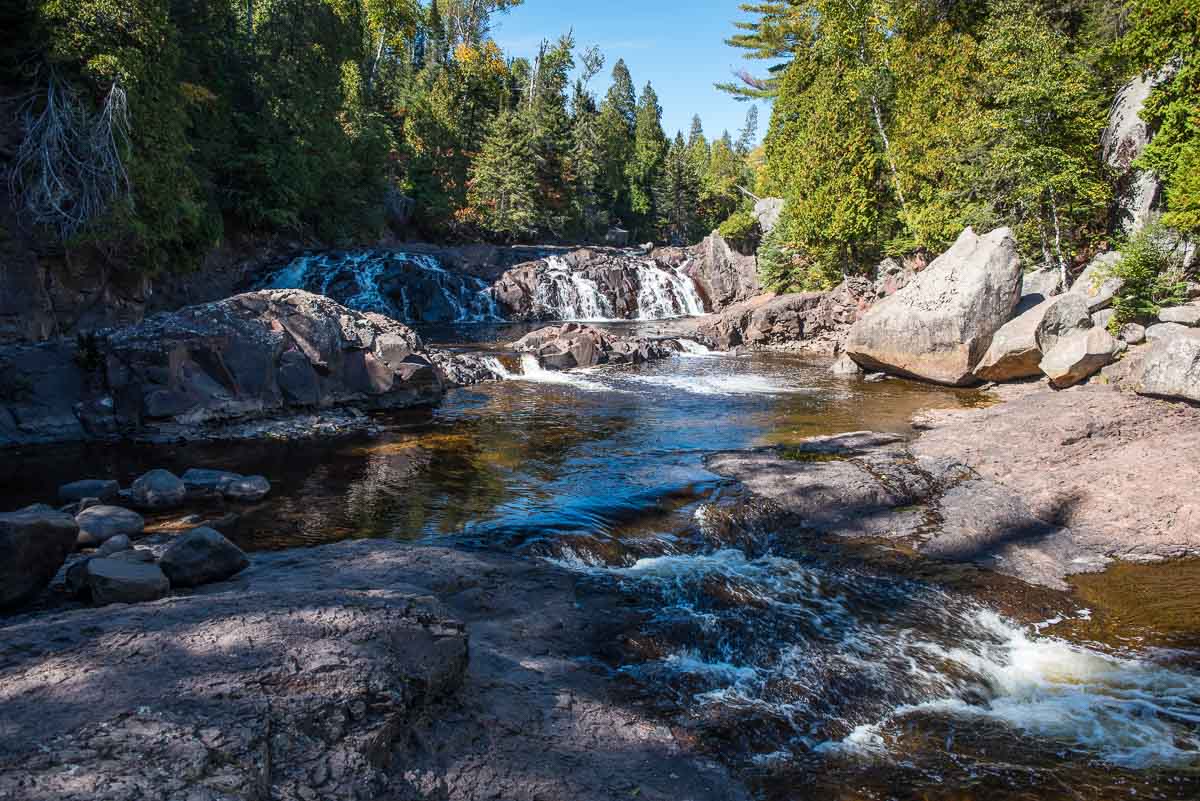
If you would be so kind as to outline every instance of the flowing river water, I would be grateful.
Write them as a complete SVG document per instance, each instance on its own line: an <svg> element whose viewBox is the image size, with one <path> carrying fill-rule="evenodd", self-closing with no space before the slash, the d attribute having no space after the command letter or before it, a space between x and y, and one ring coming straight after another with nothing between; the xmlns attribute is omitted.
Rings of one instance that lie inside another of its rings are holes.
<svg viewBox="0 0 1200 801"><path fill-rule="evenodd" d="M237 540L248 550L302 547L349 538L397 538L523 553L578 573L584 584L626 594L629 613L606 664L616 695L655 708L684 737L741 769L764 799L1200 799L1200 622L1194 565L1123 569L1111 580L1089 576L1070 597L967 571L930 571L892 545L820 547L768 530L728 537L705 509L737 497L737 489L704 469L705 453L862 429L908 433L911 415L925 408L986 404L981 394L892 380L875 383L835 379L824 363L781 354L710 354L701 349L653 364L560 374L520 368L499 344L518 337L521 327L477 325L426 329L429 341L470 349L491 349L515 373L509 381L455 390L436 411L383 415L377 437L333 442L46 448L4 472L0 499L13 508L82 473L119 477L124 485L148 468L218 467L267 475L275 487L268 499L242 514ZM1162 609L1146 609L1138 587L1155 587Z"/></svg>

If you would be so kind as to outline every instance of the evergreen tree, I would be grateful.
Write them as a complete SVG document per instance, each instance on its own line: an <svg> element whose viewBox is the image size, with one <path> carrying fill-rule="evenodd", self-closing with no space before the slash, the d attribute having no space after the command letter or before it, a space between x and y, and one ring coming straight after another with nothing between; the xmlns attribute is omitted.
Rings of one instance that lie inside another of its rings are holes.
<svg viewBox="0 0 1200 801"><path fill-rule="evenodd" d="M638 99L632 156L626 167L629 190L630 208L634 216L634 223L640 236L651 230L655 216L653 190L666 150L666 140L661 124L662 110L652 86L648 81Z"/></svg>
<svg viewBox="0 0 1200 801"><path fill-rule="evenodd" d="M618 60L612 71L612 83L600 108L599 128L603 144L601 191L604 202L618 220L627 225L631 224L632 210L626 175L626 168L632 158L636 112L636 103L632 78L623 60Z"/></svg>
<svg viewBox="0 0 1200 801"><path fill-rule="evenodd" d="M659 234L664 241L674 245L687 245L696 234L696 213L699 197L699 178L696 174L682 132L677 134L667 153L655 185L655 202L658 213Z"/></svg>
<svg viewBox="0 0 1200 801"><path fill-rule="evenodd" d="M516 241L536 235L540 219L537 172L534 147L522 116L516 112L506 111L497 114L489 128L482 150L472 165L469 199L473 215L485 231L507 241Z"/></svg>
<svg viewBox="0 0 1200 801"><path fill-rule="evenodd" d="M757 142L758 132L758 110L757 105L751 105L748 110L744 126L739 135L735 151L744 159L753 150Z"/></svg>

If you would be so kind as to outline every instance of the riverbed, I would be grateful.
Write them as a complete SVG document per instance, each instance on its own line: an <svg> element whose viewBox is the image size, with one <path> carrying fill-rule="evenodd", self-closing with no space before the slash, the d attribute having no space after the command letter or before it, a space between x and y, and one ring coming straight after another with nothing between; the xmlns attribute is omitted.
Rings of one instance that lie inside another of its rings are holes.
<svg viewBox="0 0 1200 801"><path fill-rule="evenodd" d="M351 539L386 539L516 554L539 560L628 598L615 641L603 660L614 696L651 706L681 739L735 767L767 798L1200 798L1200 662L1189 568L1159 574L1179 599L1147 612L1122 571L1109 582L1089 576L1072 597L969 571L932 572L894 543L832 548L754 524L721 526L713 511L754 509L737 487L704 469L704 456L715 451L794 442L816 435L869 429L912 436L911 418L922 410L990 404L988 395L897 380L836 379L824 360L774 353L717 354L698 347L671 359L641 366L554 373L535 369L504 349L520 330L507 325L426 329L432 344L490 353L510 370L510 380L454 390L437 410L381 415L374 437L328 442L49 448L25 455L5 467L0 497L9 509L43 498L64 480L107 474L126 483L149 468L218 467L269 476L275 490L252 508L200 510L212 517L237 512L230 534L248 551L277 551ZM148 522L168 529L179 522L166 515ZM654 335L662 325L644 324L635 330Z"/></svg>

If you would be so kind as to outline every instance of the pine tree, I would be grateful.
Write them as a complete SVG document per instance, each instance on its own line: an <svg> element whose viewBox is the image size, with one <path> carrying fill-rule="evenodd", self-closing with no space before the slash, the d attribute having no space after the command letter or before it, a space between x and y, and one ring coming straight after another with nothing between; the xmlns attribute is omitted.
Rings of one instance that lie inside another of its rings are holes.
<svg viewBox="0 0 1200 801"><path fill-rule="evenodd" d="M696 234L696 210L698 205L699 179L696 174L682 132L677 134L665 158L655 186L655 202L658 213L659 233L662 239L673 245L687 245Z"/></svg>
<svg viewBox="0 0 1200 801"><path fill-rule="evenodd" d="M539 217L538 179L533 145L521 115L510 110L495 115L482 149L472 166L469 198L471 211L485 231L508 241L515 241L534 236L538 231Z"/></svg>
<svg viewBox="0 0 1200 801"><path fill-rule="evenodd" d="M662 109L652 86L648 81L638 99L632 156L626 168L629 189L630 205L639 236L652 229L654 217L654 203L653 190L666 150L666 141L661 124Z"/></svg>

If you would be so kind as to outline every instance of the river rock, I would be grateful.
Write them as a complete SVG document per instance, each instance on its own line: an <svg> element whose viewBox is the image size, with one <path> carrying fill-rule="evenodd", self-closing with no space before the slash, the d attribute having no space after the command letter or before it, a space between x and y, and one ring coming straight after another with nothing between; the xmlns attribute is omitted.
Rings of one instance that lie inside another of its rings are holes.
<svg viewBox="0 0 1200 801"><path fill-rule="evenodd" d="M190 468L180 476L189 498L208 498L220 496L229 483L242 477L240 474L223 470Z"/></svg>
<svg viewBox="0 0 1200 801"><path fill-rule="evenodd" d="M98 605L117 603L137 603L157 600L167 595L170 589L168 579L158 565L106 558L92 558L86 563L86 583L94 603Z"/></svg>
<svg viewBox="0 0 1200 801"><path fill-rule="evenodd" d="M78 527L71 515L39 507L31 507L15 512L0 514L0 608L14 607L34 599L49 583L74 548L78 534Z"/></svg>
<svg viewBox="0 0 1200 801"><path fill-rule="evenodd" d="M1162 309L1158 315L1158 319L1164 323L1175 323L1191 327L1200 326L1200 303Z"/></svg>
<svg viewBox="0 0 1200 801"><path fill-rule="evenodd" d="M144 520L140 515L133 511L120 507L108 505L101 505L88 508L76 515L75 520L78 526L78 546L83 547L96 547L115 536L122 535L133 537L140 535L144 529Z"/></svg>
<svg viewBox="0 0 1200 801"><path fill-rule="evenodd" d="M265 477L258 475L254 476L240 476L227 483L223 488L222 492L227 499L245 502L257 502L271 492L271 484Z"/></svg>
<svg viewBox="0 0 1200 801"><path fill-rule="evenodd" d="M1086 330L1076 331L1059 339L1045 355L1040 364L1040 368L1050 379L1052 386L1058 389L1070 387L1091 376L1113 361L1118 349L1117 341L1105 330L1098 327Z"/></svg>
<svg viewBox="0 0 1200 801"><path fill-rule="evenodd" d="M329 299L299 290L264 290L149 318L138 325L106 334L100 347L105 356L105 378L116 425L128 434L150 430L161 435L188 436L204 425L293 414L306 410L347 406L374 409L433 404L440 399L445 389L418 336L411 329L379 314L351 311Z"/></svg>
<svg viewBox="0 0 1200 801"><path fill-rule="evenodd" d="M799 349L832 355L840 349L847 331L874 298L874 287L868 279L858 277L848 279L834 289L827 292L792 293L778 296L766 294L732 306L718 314L700 320L696 330L697 336L713 346L723 350L744 346L760 349Z"/></svg>
<svg viewBox="0 0 1200 801"><path fill-rule="evenodd" d="M487 382L505 380L508 376L508 372L496 357L473 353L458 353L437 349L430 351L431 357L441 372L445 383L450 387L464 387Z"/></svg>
<svg viewBox="0 0 1200 801"><path fill-rule="evenodd" d="M1193 332L1159 339L1149 345L1133 383L1137 394L1200 402L1200 329Z"/></svg>
<svg viewBox="0 0 1200 801"><path fill-rule="evenodd" d="M603 364L637 364L670 356L682 350L677 341L618 337L594 327L573 323L560 326L551 326L530 333L512 345L514 350L535 355L541 367L553 370L566 370Z"/></svg>
<svg viewBox="0 0 1200 801"><path fill-rule="evenodd" d="M169 471L162 469L155 469L144 474L134 481L131 487L131 497L134 504L142 509L167 509L179 506L187 499L187 488L182 480Z"/></svg>
<svg viewBox="0 0 1200 801"><path fill-rule="evenodd" d="M864 368L920 378L938 383L959 386L976 382L972 370L989 348L994 334L1009 320L1019 301L1022 275L1014 236L1005 227L979 237L968 227L948 251L935 260L900 291L876 304L850 329L845 349Z"/></svg>
<svg viewBox="0 0 1200 801"><path fill-rule="evenodd" d="M1039 349L1044 355L1054 349L1059 340L1074 333L1087 330L1093 327L1093 322L1086 299L1077 294L1068 293L1046 303L1042 319L1035 331L1035 337Z"/></svg>
<svg viewBox="0 0 1200 801"><path fill-rule="evenodd" d="M128 536L124 534L120 534L110 538L101 544L96 551L95 556L99 558L106 558L123 551L132 550L132 543Z"/></svg>
<svg viewBox="0 0 1200 801"><path fill-rule="evenodd" d="M218 532L210 528L202 527L193 530L177 539L164 553L159 563L174 587L193 587L226 579L246 568L250 563L244 552Z"/></svg>
<svg viewBox="0 0 1200 801"><path fill-rule="evenodd" d="M99 479L84 479L61 486L58 491L59 503L67 504L81 501L87 498L96 498L103 502L111 502L117 498L120 491L119 483L115 480Z"/></svg>
<svg viewBox="0 0 1200 801"><path fill-rule="evenodd" d="M1124 283L1123 279L1110 276L1110 271L1121 259L1120 253L1114 251L1099 255L1092 260L1070 288L1070 294L1081 296L1086 301L1089 314L1108 307Z"/></svg>

